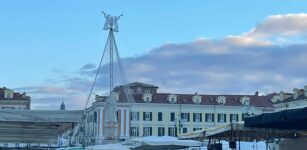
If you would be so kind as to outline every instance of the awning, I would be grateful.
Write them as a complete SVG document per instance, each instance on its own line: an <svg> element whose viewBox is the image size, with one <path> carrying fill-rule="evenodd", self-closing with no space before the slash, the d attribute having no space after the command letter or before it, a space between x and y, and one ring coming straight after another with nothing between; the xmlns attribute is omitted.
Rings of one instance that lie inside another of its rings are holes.
<svg viewBox="0 0 307 150"><path fill-rule="evenodd" d="M245 126L248 127L257 127L266 128L285 129L286 129L307 130L307 107L299 109L286 110L278 112L270 113L264 113L256 116L250 117L245 118Z"/></svg>
<svg viewBox="0 0 307 150"><path fill-rule="evenodd" d="M199 135L196 131L194 134L192 133L183 134L179 136L179 139L192 139L198 136L199 137L200 137L223 140L233 140L248 141L252 141L257 140L257 141L269 139L274 138L293 138L302 135L306 135L306 132L294 130L271 129L260 128L250 127L246 127L245 128L244 123L232 123L224 125L206 129L200 131L198 131L203 133Z"/></svg>
<svg viewBox="0 0 307 150"><path fill-rule="evenodd" d="M83 110L70 110L66 111L54 110L4 110L3 108L0 112L0 141L6 143L29 143L52 144L57 144L58 140L58 136L63 133L69 129L71 129L79 123L83 121L84 115Z"/></svg>

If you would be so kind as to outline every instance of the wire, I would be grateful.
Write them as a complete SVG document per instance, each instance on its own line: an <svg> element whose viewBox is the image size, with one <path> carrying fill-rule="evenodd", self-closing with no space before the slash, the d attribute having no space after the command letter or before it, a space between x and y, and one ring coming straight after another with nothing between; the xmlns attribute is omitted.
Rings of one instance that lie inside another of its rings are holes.
<svg viewBox="0 0 307 150"><path fill-rule="evenodd" d="M91 89L88 96L87 100L84 107L84 112L85 114L85 110L87 106L91 96L96 83L96 81L98 77L99 73L101 69L101 67L103 60L105 54L107 49L107 44L106 44L101 58L100 61L95 77L93 83L91 87ZM109 43L108 42L110 39L110 33L107 40L107 43Z"/></svg>

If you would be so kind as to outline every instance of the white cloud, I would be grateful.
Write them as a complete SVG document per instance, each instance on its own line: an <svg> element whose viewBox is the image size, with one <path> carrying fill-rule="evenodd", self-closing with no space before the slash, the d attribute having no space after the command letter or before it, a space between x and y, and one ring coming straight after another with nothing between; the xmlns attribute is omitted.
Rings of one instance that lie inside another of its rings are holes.
<svg viewBox="0 0 307 150"><path fill-rule="evenodd" d="M306 35L307 33L307 14L303 13L298 13L300 14L293 14L277 15L273 15L268 17L254 28L248 32L242 35L245 37L248 37L258 39L267 38L276 38L284 42L287 39L284 37L290 38L288 37L295 36L299 36Z"/></svg>

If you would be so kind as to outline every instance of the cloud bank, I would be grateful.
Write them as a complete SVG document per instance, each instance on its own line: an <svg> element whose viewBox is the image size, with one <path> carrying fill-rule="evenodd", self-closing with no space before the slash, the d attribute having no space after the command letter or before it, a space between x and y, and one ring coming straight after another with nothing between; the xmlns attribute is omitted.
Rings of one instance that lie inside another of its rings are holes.
<svg viewBox="0 0 307 150"><path fill-rule="evenodd" d="M249 31L240 35L234 35L226 36L221 39L208 39L204 37L200 37L192 41L184 43L175 43L165 44L152 49L149 53L133 58L124 58L123 62L127 77L129 82L139 81L157 85L162 92L184 93L192 93L196 92L206 94L253 94L256 90L264 94L284 90L289 91L295 88L303 87L307 82L307 45L306 41L307 29L307 14L302 13L300 14L290 14L269 16ZM82 108L85 102L91 83L96 72L96 65L90 63L83 66L75 74L68 77L62 78L55 82L39 86L31 87L30 95L39 95L38 99L33 96L34 109L40 106L52 108L60 105L59 95L63 95L67 102L70 108ZM102 74L98 79L96 91L105 91L108 87L106 81L109 77ZM57 99L57 103L52 103L53 99Z"/></svg>

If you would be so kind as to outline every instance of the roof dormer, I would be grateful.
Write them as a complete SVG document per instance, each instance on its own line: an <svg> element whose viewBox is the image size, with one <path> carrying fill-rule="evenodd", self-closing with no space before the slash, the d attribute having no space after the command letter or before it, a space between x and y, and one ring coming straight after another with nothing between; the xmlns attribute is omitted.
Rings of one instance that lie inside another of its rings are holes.
<svg viewBox="0 0 307 150"><path fill-rule="evenodd" d="M177 98L178 96L174 94L170 94L172 95L168 95L168 101L171 103L176 103L177 102Z"/></svg>
<svg viewBox="0 0 307 150"><path fill-rule="evenodd" d="M244 96L242 97L241 97L240 101L242 105L249 106L250 104L250 97Z"/></svg>
<svg viewBox="0 0 307 150"><path fill-rule="evenodd" d="M202 97L196 93L192 98L192 99L195 104L200 104L201 103L201 99Z"/></svg>
<svg viewBox="0 0 307 150"><path fill-rule="evenodd" d="M278 102L279 100L280 102L281 97L280 99L280 95L276 95L272 97L271 101L274 103Z"/></svg>
<svg viewBox="0 0 307 150"><path fill-rule="evenodd" d="M148 93L145 93L145 95L144 93L142 97L145 102L148 103L152 101L152 94Z"/></svg>
<svg viewBox="0 0 307 150"><path fill-rule="evenodd" d="M218 96L216 99L217 103L222 105L226 104L226 97L224 96Z"/></svg>

